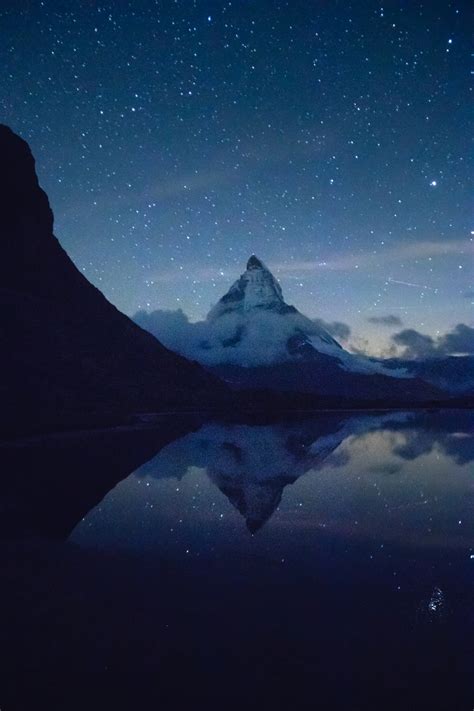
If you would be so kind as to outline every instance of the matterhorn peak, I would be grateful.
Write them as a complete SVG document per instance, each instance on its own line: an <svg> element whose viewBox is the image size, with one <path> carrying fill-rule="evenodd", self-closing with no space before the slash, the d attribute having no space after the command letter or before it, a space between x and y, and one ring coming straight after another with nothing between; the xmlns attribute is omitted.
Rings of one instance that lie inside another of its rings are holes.
<svg viewBox="0 0 474 711"><path fill-rule="evenodd" d="M206 321L208 328L207 337L202 339L201 344L204 359L219 359L224 362L234 362L240 365L245 365L278 362L294 358L314 358L319 351L342 351L341 346L316 322L304 316L293 306L285 302L280 284L268 268L256 255L252 254L247 262L246 269L210 311Z"/></svg>
<svg viewBox="0 0 474 711"><path fill-rule="evenodd" d="M295 310L284 302L281 288L279 283L262 261L253 254L247 261L246 270L212 309L207 316L208 320L212 320L225 314L234 313L241 313L264 309L281 313Z"/></svg>
<svg viewBox="0 0 474 711"><path fill-rule="evenodd" d="M265 269L267 272L268 270L261 260L259 260L255 254L251 255L247 262L247 271L257 269Z"/></svg>
<svg viewBox="0 0 474 711"><path fill-rule="evenodd" d="M338 384L333 384L333 379L340 381L346 372L368 375L378 374L398 378L406 378L403 369L384 367L381 363L351 353L344 349L326 329L326 325L321 318L309 318L284 300L281 286L268 268L254 253L247 261L245 270L216 304L211 309L205 321L189 324L181 340L165 339L163 329L152 331L165 345L210 368L233 384L246 383L252 389L257 382L263 388L272 387L273 371L262 370L259 375L254 369L287 365L280 373L282 390L290 389L309 388L308 392L322 392L326 386L325 379L329 379L327 389L333 393ZM146 320L140 319L139 324L147 328Z"/></svg>

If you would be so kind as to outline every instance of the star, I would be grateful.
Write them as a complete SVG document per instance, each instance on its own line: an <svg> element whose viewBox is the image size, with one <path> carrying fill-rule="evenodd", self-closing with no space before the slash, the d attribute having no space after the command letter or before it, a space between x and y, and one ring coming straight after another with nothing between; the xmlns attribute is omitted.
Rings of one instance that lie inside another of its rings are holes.
<svg viewBox="0 0 474 711"><path fill-rule="evenodd" d="M223 3L174 2L157 4L154 0L109 4L75 3L73 13L59 0L31 3L31 21L25 22L24 3L3 3L0 12L5 59L0 76L1 118L30 143L40 180L54 210L56 235L73 260L119 309L132 316L141 308L177 311L178 305L192 321L200 321L225 290L225 281L237 278L250 254L257 253L269 264L280 265L282 288L304 314L350 323L364 337L366 304L390 305L391 289L380 298L385 266L403 282L434 285L423 306L410 300L411 328L424 319L427 330L452 328L453 309L459 322L469 321L472 306L462 295L472 289L472 271L462 265L469 236L471 157L465 153L470 121L469 21L462 3L404 3L367 12L364 3L342 4L337 13L331 3L302 3L298 13L291 2ZM301 270L284 271L293 261Z"/></svg>

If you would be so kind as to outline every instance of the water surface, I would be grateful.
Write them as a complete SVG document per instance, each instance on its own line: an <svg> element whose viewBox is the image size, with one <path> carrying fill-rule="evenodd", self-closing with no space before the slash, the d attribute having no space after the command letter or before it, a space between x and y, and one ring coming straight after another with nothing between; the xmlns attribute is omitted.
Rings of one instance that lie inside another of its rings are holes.
<svg viewBox="0 0 474 711"><path fill-rule="evenodd" d="M378 550L386 543L416 549L433 548L449 553L451 549L464 549L468 554L474 541L474 479L473 475L474 439L461 418L458 429L451 417L423 417L408 413L395 414L316 418L287 424L259 425L210 423L170 444L113 489L77 526L69 539L81 545L171 556L207 557L231 553L267 555L277 560L297 561L312 568L312 562L305 558L323 537L345 542L371 544Z"/></svg>
<svg viewBox="0 0 474 711"><path fill-rule="evenodd" d="M52 675L61 680L72 672L112 685L116 693L123 679L140 679L146 697L195 703L198 698L218 707L233 688L233 699L277 707L317 696L321 708L472 708L472 664L474 660L474 441L471 414L463 412L429 413L394 413L324 414L270 423L164 422L155 429L74 435L1 448L0 457L10 473L2 479L4 513L2 554L7 570L3 628L10 659L4 671L4 686L10 694L13 682L27 694L45 693ZM63 693L71 708L70 685L64 683Z"/></svg>

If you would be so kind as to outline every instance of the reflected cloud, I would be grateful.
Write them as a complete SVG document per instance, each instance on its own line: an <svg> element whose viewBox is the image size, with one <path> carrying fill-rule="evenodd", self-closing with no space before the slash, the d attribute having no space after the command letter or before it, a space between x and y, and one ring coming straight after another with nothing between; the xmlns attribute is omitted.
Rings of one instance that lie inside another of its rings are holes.
<svg viewBox="0 0 474 711"><path fill-rule="evenodd" d="M271 424L257 424L187 421L183 418L165 418L159 427L141 429L125 428L92 433L73 433L22 444L11 444L0 447L0 490L2 502L1 534L5 537L34 534L62 539L124 479L146 484L145 480L181 480L192 470L206 476L241 515L252 534L261 529L279 506L285 491L308 473L325 475L321 496L331 496L337 508L348 494L347 487L365 472L376 481L377 473L396 477L406 464L434 452L461 466L474 461L474 442L471 413L458 411L451 413L393 412L381 414L360 414L324 413ZM299 525L294 515L284 515L288 526ZM146 507L152 505L153 500L147 494L143 500ZM351 511L358 504L351 499L345 503ZM307 491L315 490L316 479ZM142 492L153 491L144 484Z"/></svg>
<svg viewBox="0 0 474 711"><path fill-rule="evenodd" d="M251 533L257 531L272 514L279 504L284 488L295 481L310 469L317 468L339 445L346 435L345 424L338 418L329 417L303 423L299 422L289 425L267 425L263 426L210 424L170 445L136 473L139 477L170 478L182 479L191 466L205 469L209 477L243 516Z"/></svg>
<svg viewBox="0 0 474 711"><path fill-rule="evenodd" d="M405 460L413 460L418 457L431 453L436 446L457 464L464 465L474 460L474 433L468 422L465 431L458 432L434 427L429 429L423 428L411 428L404 431L405 442L394 445L393 453Z"/></svg>
<svg viewBox="0 0 474 711"><path fill-rule="evenodd" d="M399 474L402 469L402 464L391 462L381 462L381 463L367 468L367 471L377 474L381 473L387 475L392 475Z"/></svg>
<svg viewBox="0 0 474 711"><path fill-rule="evenodd" d="M363 415L344 418L327 414L307 420L275 425L209 424L164 448L154 459L145 465L136 473L138 477L171 478L182 479L191 467L203 468L211 480L245 519L248 529L253 533L259 530L272 515L280 503L284 489L309 471L315 472L323 466L341 467L350 463L350 453L346 450L338 451L341 444L348 438L382 428L406 426L415 417L410 413L392 413L384 415Z"/></svg>

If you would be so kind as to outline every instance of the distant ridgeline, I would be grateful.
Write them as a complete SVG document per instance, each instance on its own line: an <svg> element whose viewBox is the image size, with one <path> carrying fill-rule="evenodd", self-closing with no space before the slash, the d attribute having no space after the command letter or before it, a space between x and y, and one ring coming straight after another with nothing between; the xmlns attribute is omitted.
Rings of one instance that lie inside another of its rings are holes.
<svg viewBox="0 0 474 711"><path fill-rule="evenodd" d="M303 315L293 306L286 303L278 281L260 259L252 254L244 272L210 311L205 321L197 323L188 323L184 316L172 326L170 312L139 312L133 317L136 322L159 338L169 347L190 358L195 359L236 389L258 388L274 392L299 393L325 398L356 402L368 401L389 404L396 402L413 404L444 397L435 381L425 382L417 371L410 369L406 363L379 360L352 354L345 350L317 319L313 320Z"/></svg>

